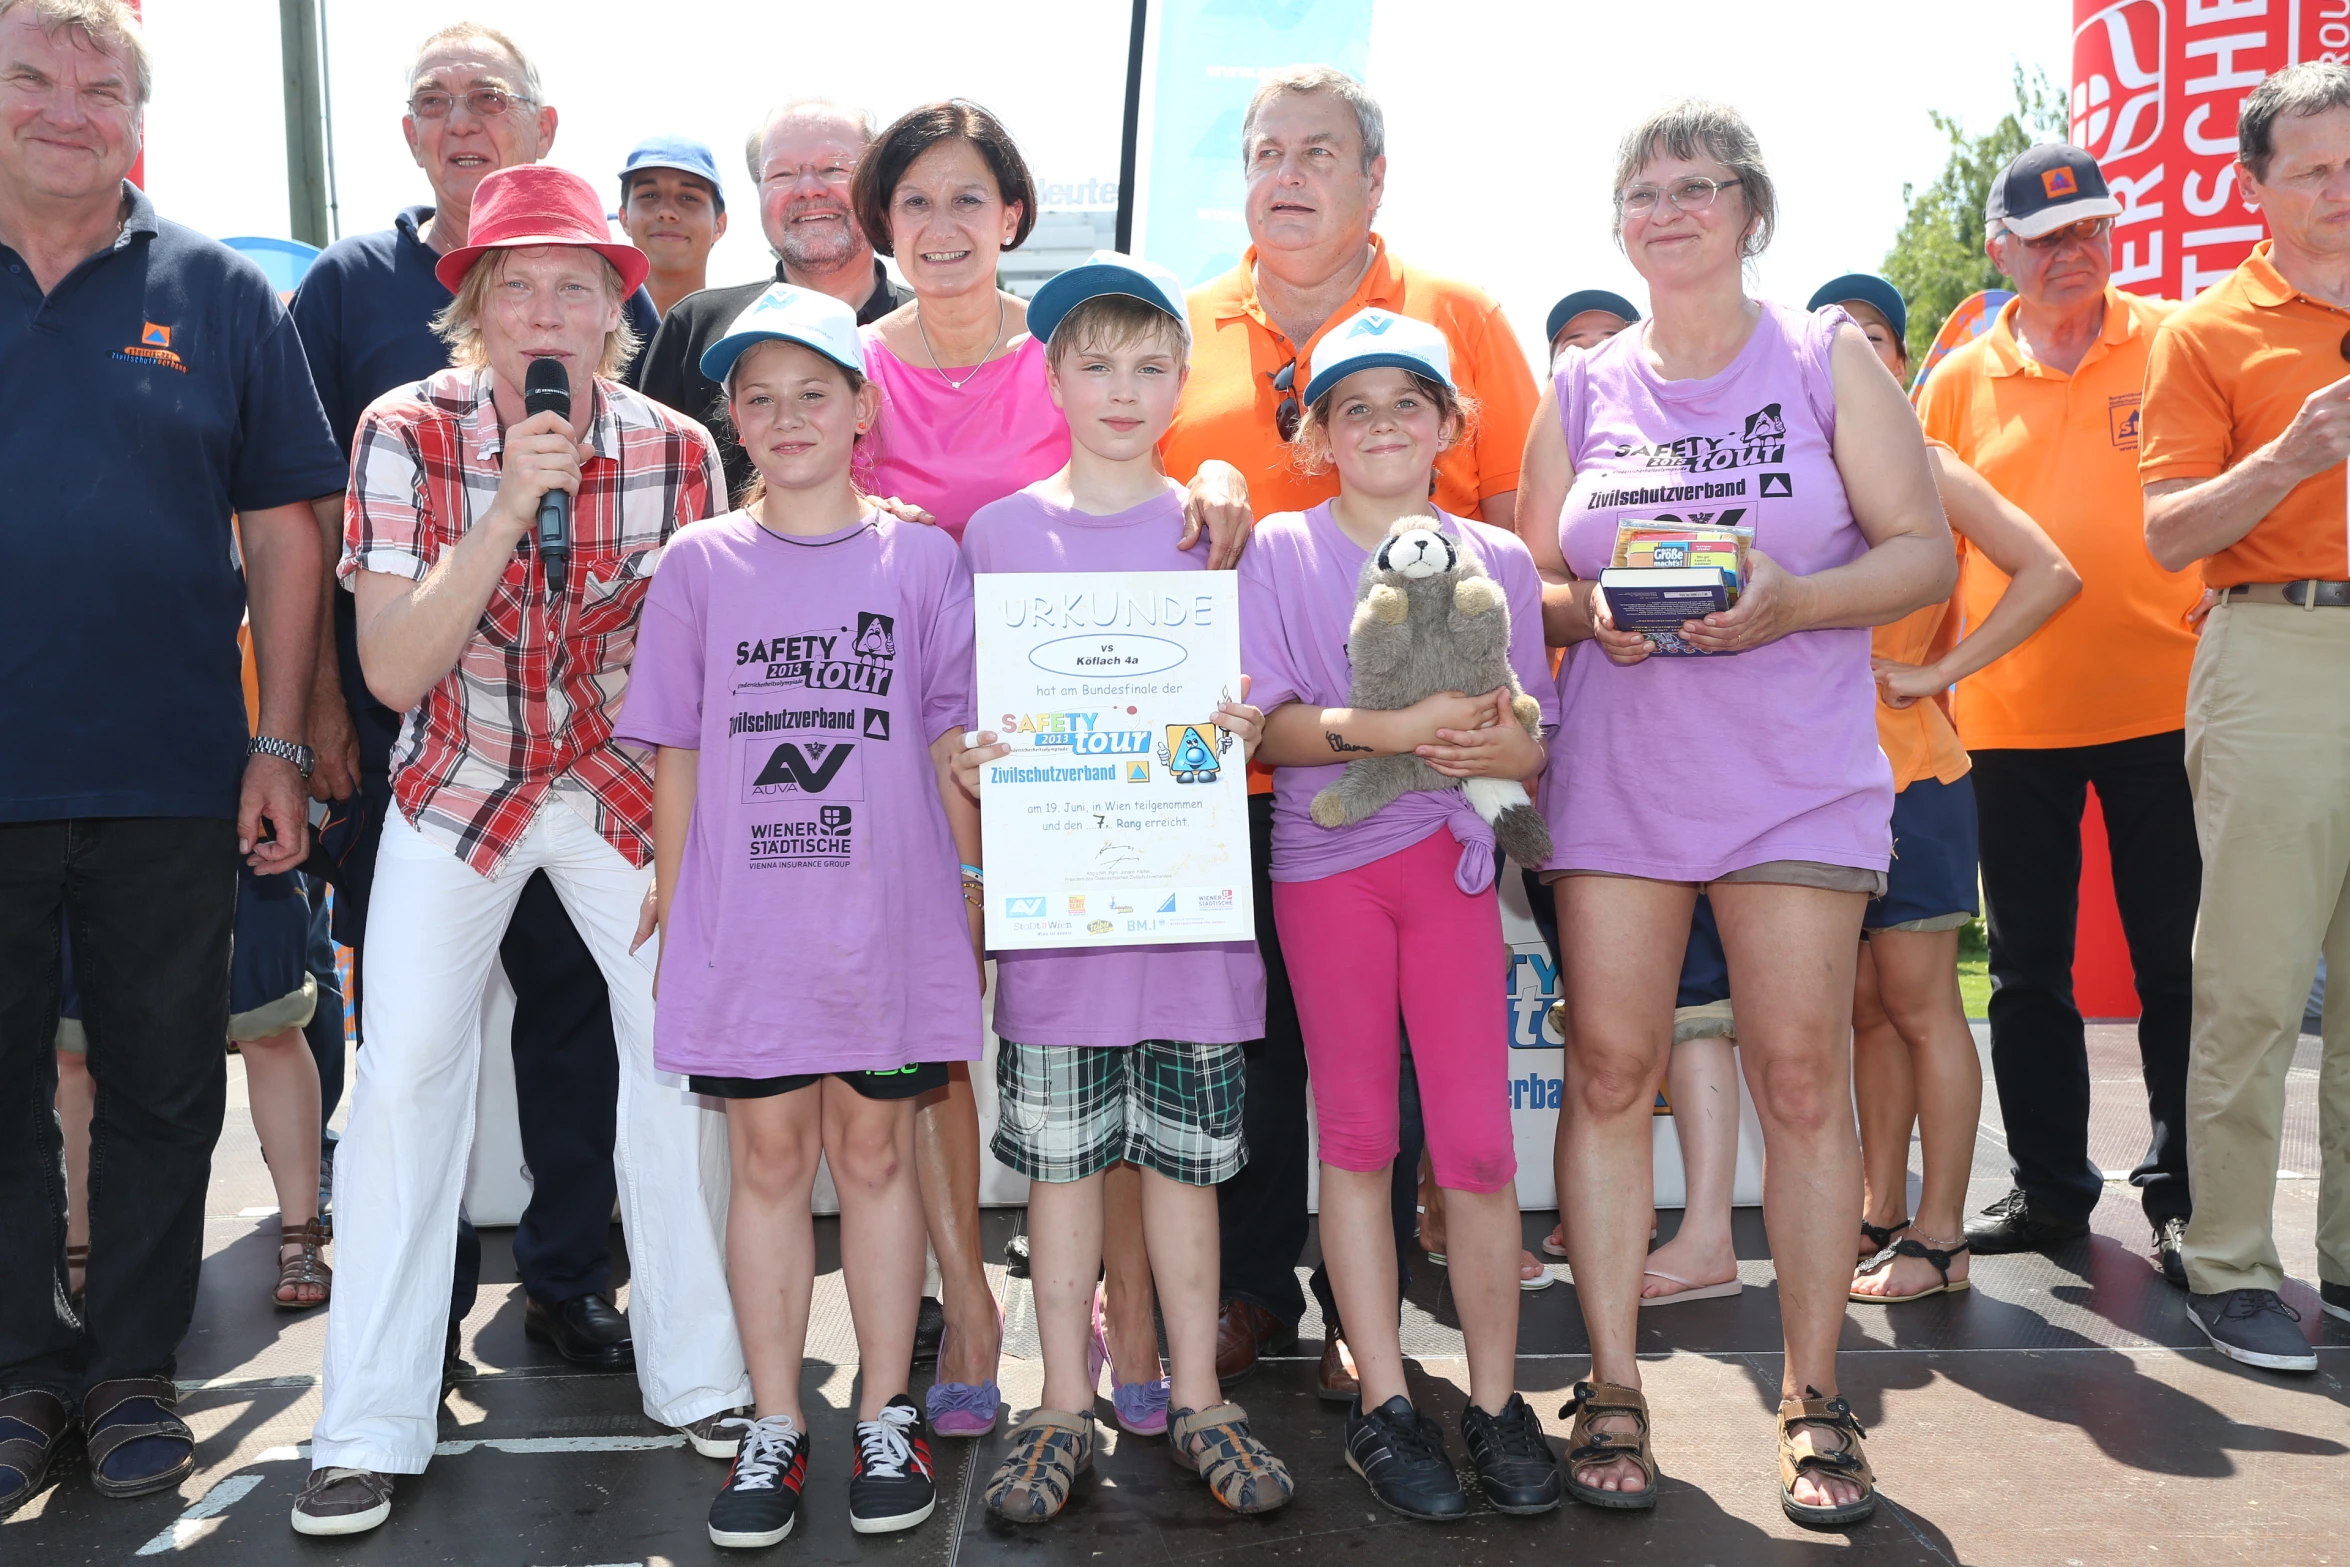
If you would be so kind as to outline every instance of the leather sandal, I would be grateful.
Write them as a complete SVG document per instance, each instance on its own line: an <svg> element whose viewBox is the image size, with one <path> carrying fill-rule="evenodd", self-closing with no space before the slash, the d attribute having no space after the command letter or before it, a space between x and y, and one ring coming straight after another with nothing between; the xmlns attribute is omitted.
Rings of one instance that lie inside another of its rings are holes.
<svg viewBox="0 0 2350 1567"><path fill-rule="evenodd" d="M1584 1381L1576 1383L1573 1397L1560 1411L1561 1418L1572 1417L1569 1452L1563 1471L1568 1496L1585 1504L1612 1510L1646 1510L1655 1507L1660 1474L1651 1452L1649 1411L1641 1391L1602 1382ZM1623 1458L1631 1458L1641 1469L1645 1486L1638 1492L1612 1491L1580 1480L1581 1469ZM1595 1419L1619 1415L1636 1416L1639 1424L1637 1435L1594 1430Z"/></svg>
<svg viewBox="0 0 2350 1567"><path fill-rule="evenodd" d="M90 1389L84 1398L82 1416L85 1446L93 1487L109 1498L133 1497L173 1488L193 1469L193 1434L176 1414L176 1387L168 1377L133 1377L104 1382ZM110 1464L117 1454L125 1455L122 1464Z"/></svg>
<svg viewBox="0 0 2350 1567"><path fill-rule="evenodd" d="M1170 1416L1168 1449L1174 1464L1197 1473L1208 1485L1216 1500L1232 1512L1249 1515L1271 1512L1289 1503L1295 1484L1285 1465L1252 1434L1247 1414L1239 1404L1226 1402L1200 1410L1179 1409Z"/></svg>
<svg viewBox="0 0 2350 1567"><path fill-rule="evenodd" d="M1806 1397L1782 1399L1778 1411L1782 1508L1790 1520L1807 1527L1834 1527L1866 1520L1878 1501L1873 1472L1865 1456L1863 1428L1843 1396L1822 1398L1816 1388L1806 1387ZM1795 1500L1792 1487L1805 1474L1851 1481L1861 1486L1861 1496L1841 1506L1808 1506ZM1790 1434L1797 1427L1834 1430L1842 1440L1839 1448L1798 1451Z"/></svg>
<svg viewBox="0 0 2350 1567"><path fill-rule="evenodd" d="M1860 1225L1861 1232L1876 1249L1876 1254L1881 1255L1892 1243L1893 1237L1911 1226L1911 1218L1905 1217L1888 1226L1873 1225L1863 1220Z"/></svg>
<svg viewBox="0 0 2350 1567"><path fill-rule="evenodd" d="M1010 1449L986 1487L983 1499L988 1512L1009 1523L1044 1523L1053 1520L1066 1505L1079 1477L1091 1468L1095 1443L1093 1422L1089 1413L1071 1413L1039 1408L1009 1429Z"/></svg>
<svg viewBox="0 0 2350 1567"><path fill-rule="evenodd" d="M52 1392L35 1389L0 1398L0 1520L11 1516L42 1490L53 1464L72 1437L72 1415L65 1401Z"/></svg>
<svg viewBox="0 0 2350 1567"><path fill-rule="evenodd" d="M327 1305L331 1296L332 1270L322 1259L321 1249L329 1237L320 1221L314 1218L302 1224L281 1226L280 1262L278 1276L272 1291L272 1301L282 1311L306 1311ZM313 1286L320 1291L316 1299L304 1299L299 1291ZM285 1246L299 1246L299 1252L291 1260L283 1257ZM290 1288L296 1291L294 1298L286 1299L281 1292Z"/></svg>
<svg viewBox="0 0 2350 1567"><path fill-rule="evenodd" d="M1855 1279L1870 1277L1880 1270L1889 1268L1895 1259L1901 1257L1923 1258L1936 1268L1942 1281L1938 1284L1906 1294L1886 1294L1849 1291L1849 1299L1855 1302L1884 1305L1907 1303L1939 1295L1963 1292L1970 1288L1970 1280L1950 1278L1950 1266L1955 1259L1969 1251L1968 1243L1963 1238L1950 1249L1941 1249L1915 1237L1904 1237L1857 1269Z"/></svg>

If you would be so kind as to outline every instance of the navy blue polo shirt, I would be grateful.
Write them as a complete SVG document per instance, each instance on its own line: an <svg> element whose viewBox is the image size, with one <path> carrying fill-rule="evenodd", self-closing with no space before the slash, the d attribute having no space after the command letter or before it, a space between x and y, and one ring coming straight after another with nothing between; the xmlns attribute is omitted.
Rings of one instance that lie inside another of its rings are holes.
<svg viewBox="0 0 2350 1567"><path fill-rule="evenodd" d="M126 183L129 216L116 243L79 264L46 298L19 254L0 245L0 561L0 821L139 816L234 818L248 735L237 634L246 599L232 535L231 513L283 506L337 491L346 481L294 329L266 275L251 261L186 227L159 219L147 195Z"/></svg>
<svg viewBox="0 0 2350 1567"><path fill-rule="evenodd" d="M291 312L333 436L347 463L356 428L366 409L383 394L424 379L449 365L449 350L430 322L453 298L433 273L441 255L422 239L435 209L420 204L400 211L391 229L346 237L329 246L312 264L291 301ZM353 597L348 592L335 595L340 676L360 745L363 771L379 776L386 771L401 720L367 690L358 660ZM642 345L651 341L660 321L647 292L640 288L625 304L626 317Z"/></svg>

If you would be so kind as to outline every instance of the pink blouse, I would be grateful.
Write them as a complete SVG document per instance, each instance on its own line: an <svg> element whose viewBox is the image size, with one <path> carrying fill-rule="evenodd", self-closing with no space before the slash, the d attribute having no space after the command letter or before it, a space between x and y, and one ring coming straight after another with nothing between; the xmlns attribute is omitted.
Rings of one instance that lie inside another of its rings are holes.
<svg viewBox="0 0 2350 1567"><path fill-rule="evenodd" d="M1009 354L971 370L957 369L954 378L971 377L958 389L934 366L908 364L890 351L872 326L861 330L867 378L880 390L883 407L876 427L861 448L855 475L868 495L905 501L926 509L959 544L966 523L979 508L1055 473L1068 462L1070 440L1064 416L1052 403L1046 382L1043 345L1031 337Z"/></svg>

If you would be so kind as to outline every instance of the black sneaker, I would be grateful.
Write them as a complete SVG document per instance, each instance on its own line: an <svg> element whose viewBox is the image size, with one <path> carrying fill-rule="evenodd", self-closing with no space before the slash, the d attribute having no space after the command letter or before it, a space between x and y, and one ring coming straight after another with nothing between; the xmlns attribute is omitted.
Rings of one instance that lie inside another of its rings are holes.
<svg viewBox="0 0 2350 1567"><path fill-rule="evenodd" d="M1017 1234L1007 1241L1004 1255L1007 1274L1014 1278L1026 1279L1030 1277L1030 1243L1027 1234Z"/></svg>
<svg viewBox="0 0 2350 1567"><path fill-rule="evenodd" d="M2153 1257L2164 1280L2183 1291L2190 1288L2183 1258L2183 1240L2188 1221L2181 1216L2159 1221L2154 1230Z"/></svg>
<svg viewBox="0 0 2350 1567"><path fill-rule="evenodd" d="M2315 1372L2319 1358L2298 1327L2300 1313L2282 1302L2275 1290L2240 1288L2211 1294L2189 1293L2190 1317L2224 1356L2244 1364L2280 1371Z"/></svg>
<svg viewBox="0 0 2350 1567"><path fill-rule="evenodd" d="M2022 1190L2014 1190L1982 1212L1990 1222L1968 1225L1964 1234L1971 1251L1978 1255L1994 1255L2047 1250L2088 1235L2090 1227L2085 1220L2062 1219L2044 1211L2034 1210Z"/></svg>
<svg viewBox="0 0 2350 1567"><path fill-rule="evenodd" d="M921 1413L910 1397L902 1394L889 1400L875 1420L858 1422L855 1427L857 1452L849 1485L850 1514L853 1531L864 1535L912 1529L930 1517L936 1498L932 1461Z"/></svg>
<svg viewBox="0 0 2350 1567"><path fill-rule="evenodd" d="M945 1328L945 1314L943 1305L937 1298L925 1296L919 1302L912 1363L918 1365L935 1363L943 1343Z"/></svg>
<svg viewBox="0 0 2350 1567"><path fill-rule="evenodd" d="M711 1504L708 1517L708 1537L717 1546L735 1548L757 1548L778 1544L792 1532L806 1475L806 1437L786 1415L760 1418L747 1426L723 1488Z"/></svg>
<svg viewBox="0 0 2350 1567"><path fill-rule="evenodd" d="M1366 1413L1358 1395L1348 1412L1345 1462L1368 1482L1376 1499L1391 1511L1422 1521L1449 1521L1466 1515L1467 1501L1445 1448L1442 1427L1418 1413L1406 1397L1398 1396Z"/></svg>
<svg viewBox="0 0 2350 1567"><path fill-rule="evenodd" d="M1564 1480L1539 1420L1521 1395L1515 1394L1498 1414L1488 1414L1473 1403L1467 1406L1460 1421L1464 1442L1487 1502L1501 1513L1540 1514L1559 1508L1564 1498Z"/></svg>
<svg viewBox="0 0 2350 1567"><path fill-rule="evenodd" d="M2320 1291L2322 1311L2327 1315L2345 1321L2350 1321L2350 1285L2321 1282Z"/></svg>

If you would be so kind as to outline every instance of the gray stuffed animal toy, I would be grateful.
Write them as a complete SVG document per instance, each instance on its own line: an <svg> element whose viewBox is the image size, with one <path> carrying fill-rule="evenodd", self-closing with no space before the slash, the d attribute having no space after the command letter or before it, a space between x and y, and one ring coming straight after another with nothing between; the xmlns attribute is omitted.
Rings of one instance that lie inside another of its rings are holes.
<svg viewBox="0 0 2350 1567"><path fill-rule="evenodd" d="M1352 673L1351 706L1372 710L1398 710L1438 693L1482 694L1507 685L1513 693L1511 713L1537 740L1540 736L1539 706L1524 692L1509 659L1511 620L1503 591L1476 559L1463 553L1430 517L1398 518L1362 570L1348 644ZM1520 781L1448 778L1415 754L1357 758L1311 802L1315 822L1330 828L1365 819L1406 792L1458 789L1494 830L1499 848L1522 865L1538 867L1550 857L1552 844L1546 825Z"/></svg>

